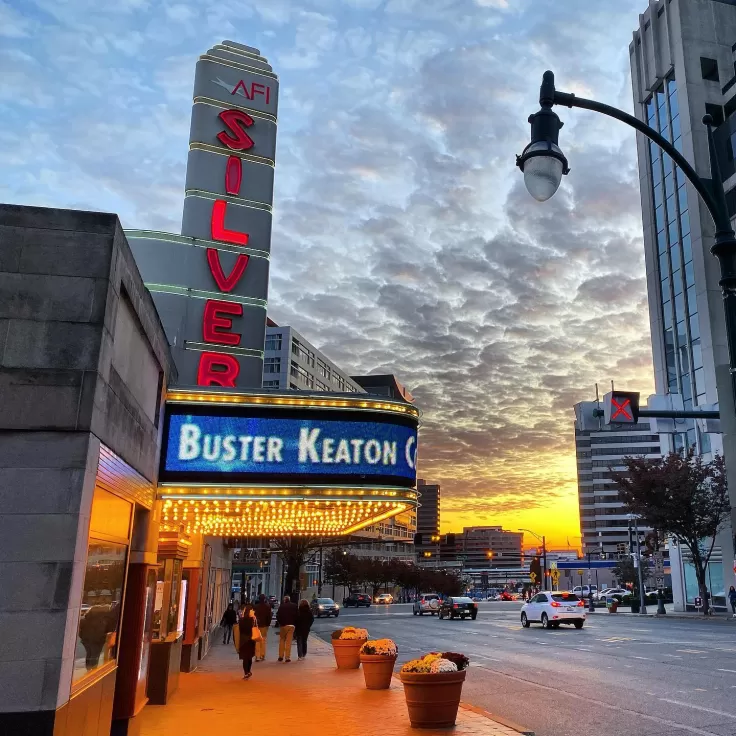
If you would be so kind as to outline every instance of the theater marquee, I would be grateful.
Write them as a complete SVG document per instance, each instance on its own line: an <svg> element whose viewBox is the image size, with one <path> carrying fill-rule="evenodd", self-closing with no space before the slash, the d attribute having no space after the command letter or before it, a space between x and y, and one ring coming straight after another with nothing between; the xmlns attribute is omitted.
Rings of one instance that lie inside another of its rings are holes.
<svg viewBox="0 0 736 736"><path fill-rule="evenodd" d="M164 526L226 536L248 536L289 534L326 536L345 534L416 508L417 410L413 405L361 396L301 396L290 394L230 393L216 390L172 391L168 395L158 497L164 501Z"/></svg>

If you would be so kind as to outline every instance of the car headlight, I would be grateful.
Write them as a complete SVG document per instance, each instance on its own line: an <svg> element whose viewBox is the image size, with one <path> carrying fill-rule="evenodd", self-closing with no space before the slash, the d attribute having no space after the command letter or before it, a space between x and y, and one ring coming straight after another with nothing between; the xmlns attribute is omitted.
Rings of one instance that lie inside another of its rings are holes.
<svg viewBox="0 0 736 736"><path fill-rule="evenodd" d="M323 605L319 605L318 608L320 610L324 610L324 606Z"/></svg>
<svg viewBox="0 0 736 736"><path fill-rule="evenodd" d="M337 604L335 604L335 609L338 609L339 611L339 605Z"/></svg>

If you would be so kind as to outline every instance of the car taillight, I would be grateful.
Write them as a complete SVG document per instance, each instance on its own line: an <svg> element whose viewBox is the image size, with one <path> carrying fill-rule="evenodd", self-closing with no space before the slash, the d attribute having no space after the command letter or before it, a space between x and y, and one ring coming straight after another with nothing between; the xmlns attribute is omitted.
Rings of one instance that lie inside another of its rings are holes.
<svg viewBox="0 0 736 736"><path fill-rule="evenodd" d="M579 600L577 604L578 607L583 607L585 606L585 602L583 600Z"/></svg>
<svg viewBox="0 0 736 736"><path fill-rule="evenodd" d="M454 604L453 607L454 608L456 609L460 607L459 606L458 604Z"/></svg>
<svg viewBox="0 0 736 736"><path fill-rule="evenodd" d="M479 606L477 605L479 604L475 603L472 605L476 608Z"/></svg>
<svg viewBox="0 0 736 736"><path fill-rule="evenodd" d="M561 607L561 604L558 602L554 601L549 605L556 608Z"/></svg>

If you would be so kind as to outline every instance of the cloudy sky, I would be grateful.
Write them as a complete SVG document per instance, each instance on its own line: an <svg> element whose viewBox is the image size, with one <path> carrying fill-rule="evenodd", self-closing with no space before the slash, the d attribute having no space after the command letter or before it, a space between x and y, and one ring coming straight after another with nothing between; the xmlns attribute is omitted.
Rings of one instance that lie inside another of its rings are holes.
<svg viewBox="0 0 736 736"><path fill-rule="evenodd" d="M560 543L579 541L572 404L593 397L595 382L649 391L651 372L634 136L626 127L589 112L564 110L561 142L573 168L561 191L543 206L528 197L513 159L528 140L527 116L535 110L542 71L554 69L559 88L631 109L628 45L645 0L262 0L171 0L0 0L0 201L117 212L125 227L178 231L181 215L194 67L197 56L223 38L259 47L281 79L270 312L275 321L293 326L351 373L392 372L411 389L423 411L421 474L443 484L443 530L469 523L500 523L509 528L530 527Z"/></svg>

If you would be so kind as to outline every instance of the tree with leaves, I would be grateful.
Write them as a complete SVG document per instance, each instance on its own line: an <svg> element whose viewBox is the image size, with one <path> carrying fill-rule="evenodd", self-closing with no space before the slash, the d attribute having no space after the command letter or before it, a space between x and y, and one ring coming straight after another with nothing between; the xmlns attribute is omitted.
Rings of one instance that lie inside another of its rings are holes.
<svg viewBox="0 0 736 736"><path fill-rule="evenodd" d="M670 536L689 550L698 583L700 598L707 603L707 566L713 551L716 537L730 519L731 506L729 499L724 458L718 454L711 462L705 462L691 447L686 453L671 453L660 459L624 458L625 472L612 472L613 477L618 486L620 498L629 512L639 516L645 524ZM708 616L709 606L703 605L704 614Z"/></svg>
<svg viewBox="0 0 736 736"><path fill-rule="evenodd" d="M638 571L634 564L633 559L629 554L618 561L617 565L613 570L613 574L620 583L633 585L638 595ZM642 575L643 581L646 585L651 575L648 565L642 565Z"/></svg>

